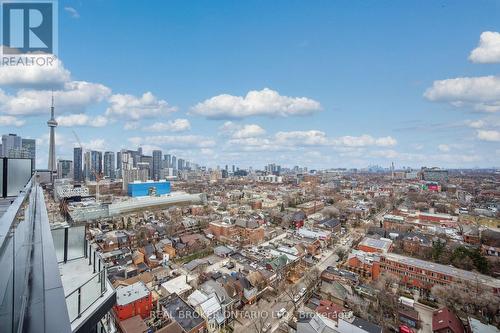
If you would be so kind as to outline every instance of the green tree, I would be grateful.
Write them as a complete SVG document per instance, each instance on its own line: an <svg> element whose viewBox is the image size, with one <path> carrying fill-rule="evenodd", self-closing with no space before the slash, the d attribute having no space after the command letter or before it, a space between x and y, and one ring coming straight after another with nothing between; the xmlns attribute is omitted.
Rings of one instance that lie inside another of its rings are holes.
<svg viewBox="0 0 500 333"><path fill-rule="evenodd" d="M438 240L439 241L434 242L432 248L432 256L433 260L438 261L443 253L445 248L445 246L442 242Z"/></svg>

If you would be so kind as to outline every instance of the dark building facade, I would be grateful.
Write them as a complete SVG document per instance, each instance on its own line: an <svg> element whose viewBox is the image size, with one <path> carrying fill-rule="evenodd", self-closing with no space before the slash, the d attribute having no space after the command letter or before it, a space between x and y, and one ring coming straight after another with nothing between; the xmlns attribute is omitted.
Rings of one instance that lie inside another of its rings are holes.
<svg viewBox="0 0 500 333"><path fill-rule="evenodd" d="M82 157L82 148L80 147L75 147L74 149L73 164L73 177L74 181L80 182L84 180L83 172Z"/></svg>

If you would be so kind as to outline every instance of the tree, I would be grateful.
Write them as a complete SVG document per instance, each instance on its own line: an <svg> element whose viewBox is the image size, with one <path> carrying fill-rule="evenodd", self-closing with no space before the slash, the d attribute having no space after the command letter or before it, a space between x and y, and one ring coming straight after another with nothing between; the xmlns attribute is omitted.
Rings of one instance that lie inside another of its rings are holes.
<svg viewBox="0 0 500 333"><path fill-rule="evenodd" d="M463 246L458 246L452 253L450 259L454 266L467 270L475 269L484 274L488 274L490 271L490 265L488 261L485 256L481 253L479 249L470 249Z"/></svg>
<svg viewBox="0 0 500 333"><path fill-rule="evenodd" d="M284 216L283 215L281 223L281 227L286 228L290 228L290 227L292 223L292 215L290 214L288 214Z"/></svg>
<svg viewBox="0 0 500 333"><path fill-rule="evenodd" d="M327 206L329 207L325 207L321 212L321 213L324 217L328 219L333 218L337 218L340 216L340 212L338 208L334 206Z"/></svg>
<svg viewBox="0 0 500 333"><path fill-rule="evenodd" d="M346 253L346 251L341 248L338 248L335 253L336 253L336 254L339 258L339 262L341 262L345 259Z"/></svg>
<svg viewBox="0 0 500 333"><path fill-rule="evenodd" d="M257 318L253 318L252 327L254 332L259 333L264 333L264 329L266 322L266 318L259 313L257 313Z"/></svg>
<svg viewBox="0 0 500 333"><path fill-rule="evenodd" d="M445 246L443 242L440 241L442 240L438 240L432 244L432 257L434 261L438 261L443 253L445 248Z"/></svg>
<svg viewBox="0 0 500 333"><path fill-rule="evenodd" d="M378 211L382 210L386 205L386 199L385 201L384 197L379 196L374 199L375 206Z"/></svg>
<svg viewBox="0 0 500 333"><path fill-rule="evenodd" d="M286 297L287 301L292 303L294 309L294 313L295 315L298 311L298 302L294 301L300 297L300 294L298 289L296 285L290 286L290 287L285 283L287 282L283 281L284 285L285 286L279 289L281 289L283 294Z"/></svg>
<svg viewBox="0 0 500 333"><path fill-rule="evenodd" d="M374 283L375 287L378 291L376 295L377 302L371 306L371 313L374 314L375 320L385 328L388 328L395 325L396 321L395 321L397 309L397 303L394 295L391 291L392 284L397 281L395 277L391 275L387 274L379 277Z"/></svg>
<svg viewBox="0 0 500 333"><path fill-rule="evenodd" d="M310 269L304 276L303 278L307 289L311 289L315 287L320 281L320 275L321 273L317 267L313 267L315 268Z"/></svg>

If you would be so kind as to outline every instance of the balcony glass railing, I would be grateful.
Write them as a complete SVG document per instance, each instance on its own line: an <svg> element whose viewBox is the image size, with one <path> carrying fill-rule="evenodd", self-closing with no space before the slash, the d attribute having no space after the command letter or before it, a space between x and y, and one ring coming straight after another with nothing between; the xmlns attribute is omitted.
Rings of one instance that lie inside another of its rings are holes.
<svg viewBox="0 0 500 333"><path fill-rule="evenodd" d="M64 292L58 270L56 257L51 235L43 191L33 180L23 178L28 171L19 173L22 166L15 170L16 166L7 164L9 175L7 180L3 179L3 194L15 195L12 202L2 216L0 220L0 266L2 270L0 274L0 332L67 332L71 330L65 301ZM28 184L19 192L22 177ZM8 192L5 187L11 188Z"/></svg>
<svg viewBox="0 0 500 333"><path fill-rule="evenodd" d="M53 228L51 231L58 262L60 263L82 258L86 257L85 249L86 245L85 236L85 225L77 226L71 226L66 225L61 227Z"/></svg>
<svg viewBox="0 0 500 333"><path fill-rule="evenodd" d="M18 197L5 213L0 222L0 236L2 239L0 251L0 267L2 267L2 274L0 274L0 332L11 332L17 329L22 323L20 308L24 304L27 292L25 281L27 277L26 262L28 258L27 249L23 244L26 244L31 236L29 229L33 222L33 206L29 204L29 200L31 193L31 187L29 183L24 192ZM15 283L16 280L22 283Z"/></svg>
<svg viewBox="0 0 500 333"><path fill-rule="evenodd" d="M79 318L108 291L108 285L105 266L101 260L101 257L92 244L86 241L85 234L85 225L75 226L63 225L52 229L52 236L62 278L70 322L73 323Z"/></svg>
<svg viewBox="0 0 500 333"><path fill-rule="evenodd" d="M82 313L86 311L106 293L107 289L105 268L101 270L101 271L95 274L86 282L65 297L68 309L69 318L72 323L77 319L81 317Z"/></svg>

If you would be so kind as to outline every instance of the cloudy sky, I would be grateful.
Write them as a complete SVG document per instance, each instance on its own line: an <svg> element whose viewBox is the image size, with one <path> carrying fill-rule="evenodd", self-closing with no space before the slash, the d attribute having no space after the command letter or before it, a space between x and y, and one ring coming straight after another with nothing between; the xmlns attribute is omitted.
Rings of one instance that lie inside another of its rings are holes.
<svg viewBox="0 0 500 333"><path fill-rule="evenodd" d="M288 166L300 165L315 168L338 167L365 167L371 164L404 166L481 167L500 167L500 2L496 1L243 1L61 1L59 5L59 62L49 67L0 67L0 131L38 139L38 167L46 167L50 95L53 88L56 102L58 158L70 158L76 141L72 131L77 133L86 149L113 150L142 147L147 152L158 148L204 165L213 166L229 164L259 167L272 162Z"/></svg>

